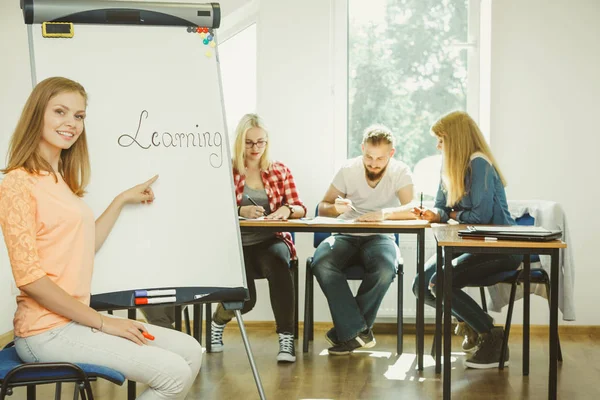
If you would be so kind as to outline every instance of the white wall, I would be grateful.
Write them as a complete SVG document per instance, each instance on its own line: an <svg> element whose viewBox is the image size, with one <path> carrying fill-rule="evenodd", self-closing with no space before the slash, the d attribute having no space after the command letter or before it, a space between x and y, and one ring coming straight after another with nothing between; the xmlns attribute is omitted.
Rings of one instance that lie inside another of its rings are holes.
<svg viewBox="0 0 600 400"><path fill-rule="evenodd" d="M575 256L577 325L600 325L600 315L597 309L600 298L597 283L599 275L597 250L599 235L600 216L596 210L600 197L597 180L600 164L598 153L600 146L597 115L600 109L600 48L597 43L600 36L600 3L596 0L579 0L552 2L541 0L505 0L493 2L492 14L491 111L491 141L493 150L509 181L508 196L514 199L550 199L562 204L568 218ZM532 313L532 323L546 322L547 310L544 302L536 302L536 308Z"/></svg>
<svg viewBox="0 0 600 400"><path fill-rule="evenodd" d="M600 3L594 0L578 0L551 3L540 0L505 0L493 2L492 26L491 137L493 149L509 182L508 195L514 199L544 198L562 203L569 219L576 259L577 325L600 325L600 318L594 305L600 301L596 283L597 265L594 249L600 218L594 207L600 200L594 176L600 169L598 158L595 153L600 146L594 118L600 107L600 79L596 70L600 60L600 50L596 43L600 30L595 21L600 20ZM332 128L331 27L329 1L260 0L258 17L258 112L264 116L270 128L273 156L288 164L294 173L303 199L312 210L325 191L335 171L335 159L340 157L340 146L335 144ZM0 140L7 140L30 89L26 37L17 2L1 2L0 14L5 22L0 28L0 53L3 59L13 61L0 63ZM0 333L10 329L14 299L7 294L10 269L2 264L0 268ZM246 316L247 320L272 320L266 283L259 280L259 299L256 309ZM300 300L304 299L304 261L313 251L310 234L297 234L297 241L301 259ZM547 324L547 305L539 299L533 299L532 324ZM315 320L329 320L329 313L322 294L317 289ZM406 292L405 302L412 301L411 294ZM415 268L407 263L406 270Z"/></svg>
<svg viewBox="0 0 600 400"><path fill-rule="evenodd" d="M27 38L26 31L18 1L1 1L0 6L0 14L2 22L0 26L0 73L0 139L3 143L0 147L6 148L10 137L20 115L21 110L31 90L31 86ZM7 259L6 250L2 240L0 248L0 335L12 329L12 318L15 307L14 297L11 293L12 274L9 265L5 265ZM5 160L5 154L0 154L0 164L2 168L6 165Z"/></svg>

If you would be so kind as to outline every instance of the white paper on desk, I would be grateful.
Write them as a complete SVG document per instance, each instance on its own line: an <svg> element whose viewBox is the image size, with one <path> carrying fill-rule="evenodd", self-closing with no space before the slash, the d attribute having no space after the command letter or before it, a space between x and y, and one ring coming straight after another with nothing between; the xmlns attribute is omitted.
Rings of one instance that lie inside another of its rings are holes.
<svg viewBox="0 0 600 400"><path fill-rule="evenodd" d="M354 220L346 220L338 218L327 217L317 216L317 217L310 219L302 219L294 220L294 222L304 223L309 225L328 224L350 224L354 222Z"/></svg>
<svg viewBox="0 0 600 400"><path fill-rule="evenodd" d="M419 225L427 225L429 222L426 220L419 220L411 219L409 220L387 220L380 222L379 223L379 224L388 225L401 225L399 226L406 225L410 226Z"/></svg>
<svg viewBox="0 0 600 400"><path fill-rule="evenodd" d="M294 220L294 222L306 223L310 225L329 224L360 224L365 223L367 224L371 222L359 222L355 220L349 220L337 218L318 216L312 219L306 219ZM413 225L427 225L429 221L423 220L385 220L387 221L375 222L383 225Z"/></svg>

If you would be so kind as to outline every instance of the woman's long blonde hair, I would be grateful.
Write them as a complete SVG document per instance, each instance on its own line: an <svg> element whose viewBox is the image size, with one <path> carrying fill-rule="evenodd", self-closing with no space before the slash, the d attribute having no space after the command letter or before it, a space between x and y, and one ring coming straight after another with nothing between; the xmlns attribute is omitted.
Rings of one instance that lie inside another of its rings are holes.
<svg viewBox="0 0 600 400"><path fill-rule="evenodd" d="M263 130L267 137L267 142L265 146L263 154L260 159L259 166L261 170L267 170L270 166L270 161L268 156L269 148L268 132L262 119L256 114L247 114L242 117L237 126L236 131L236 137L234 147L232 164L235 170L242 175L245 175L246 170L245 157L245 144L247 131L253 128L259 128Z"/></svg>
<svg viewBox="0 0 600 400"><path fill-rule="evenodd" d="M479 152L486 156L498 174L504 186L506 186L506 181L497 163L494 158L488 145L475 121L465 112L456 111L445 115L433 125L431 129L434 135L443 140L443 160L442 183L447 193L447 206L451 207L458 203L466 193L465 178L470 171L470 158L474 153Z"/></svg>
<svg viewBox="0 0 600 400"><path fill-rule="evenodd" d="M6 174L13 170L21 168L32 174L38 174L43 171L52 173L57 180L55 172L52 167L39 153L39 145L42 139L42 132L44 125L44 117L49 101L57 95L66 92L74 92L79 93L87 104L87 95L82 85L69 79L61 77L52 77L42 81L35 86L26 103L11 139L8 152L8 162L6 168L0 171ZM73 193L80 197L84 194L91 175L85 127L77 140L69 149L61 151L59 163L59 172Z"/></svg>

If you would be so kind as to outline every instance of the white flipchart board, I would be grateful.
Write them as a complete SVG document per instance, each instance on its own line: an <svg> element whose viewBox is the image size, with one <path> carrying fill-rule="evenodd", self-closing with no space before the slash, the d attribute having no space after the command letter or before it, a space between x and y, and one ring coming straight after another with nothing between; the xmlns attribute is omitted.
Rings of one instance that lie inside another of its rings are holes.
<svg viewBox="0 0 600 400"><path fill-rule="evenodd" d="M92 168L92 177L85 200L98 217L118 193L159 173L159 179L153 186L156 197L155 204L130 206L125 208L106 242L96 256L92 290L93 294L141 289L174 287L247 288L232 181L231 158L225 124L217 49L205 45L200 35L182 27L107 25L76 25L74 38L42 38L40 24L33 26L33 49L36 82L52 76L63 76L79 82L85 87L89 97L86 122L86 128Z"/></svg>

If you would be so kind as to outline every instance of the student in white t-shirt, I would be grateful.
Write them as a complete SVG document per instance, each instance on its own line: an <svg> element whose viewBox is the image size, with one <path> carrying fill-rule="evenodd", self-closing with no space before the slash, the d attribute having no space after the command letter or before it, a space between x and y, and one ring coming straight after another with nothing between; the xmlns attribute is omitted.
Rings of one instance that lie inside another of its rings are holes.
<svg viewBox="0 0 600 400"><path fill-rule="evenodd" d="M311 268L327 298L333 321L334 327L327 332L326 339L333 346L327 350L333 355L349 354L357 348L371 348L376 343L371 329L381 302L396 274L400 253L392 235L374 234L337 234L329 237L317 247ZM365 130L361 147L363 155L349 161L338 171L318 208L319 215L364 221L380 221L388 219L416 219L409 204L413 198L413 183L410 169L407 165L393 158L395 152L393 135L386 127L374 126ZM343 270L357 263L365 267L366 274L355 298L352 294Z"/></svg>

